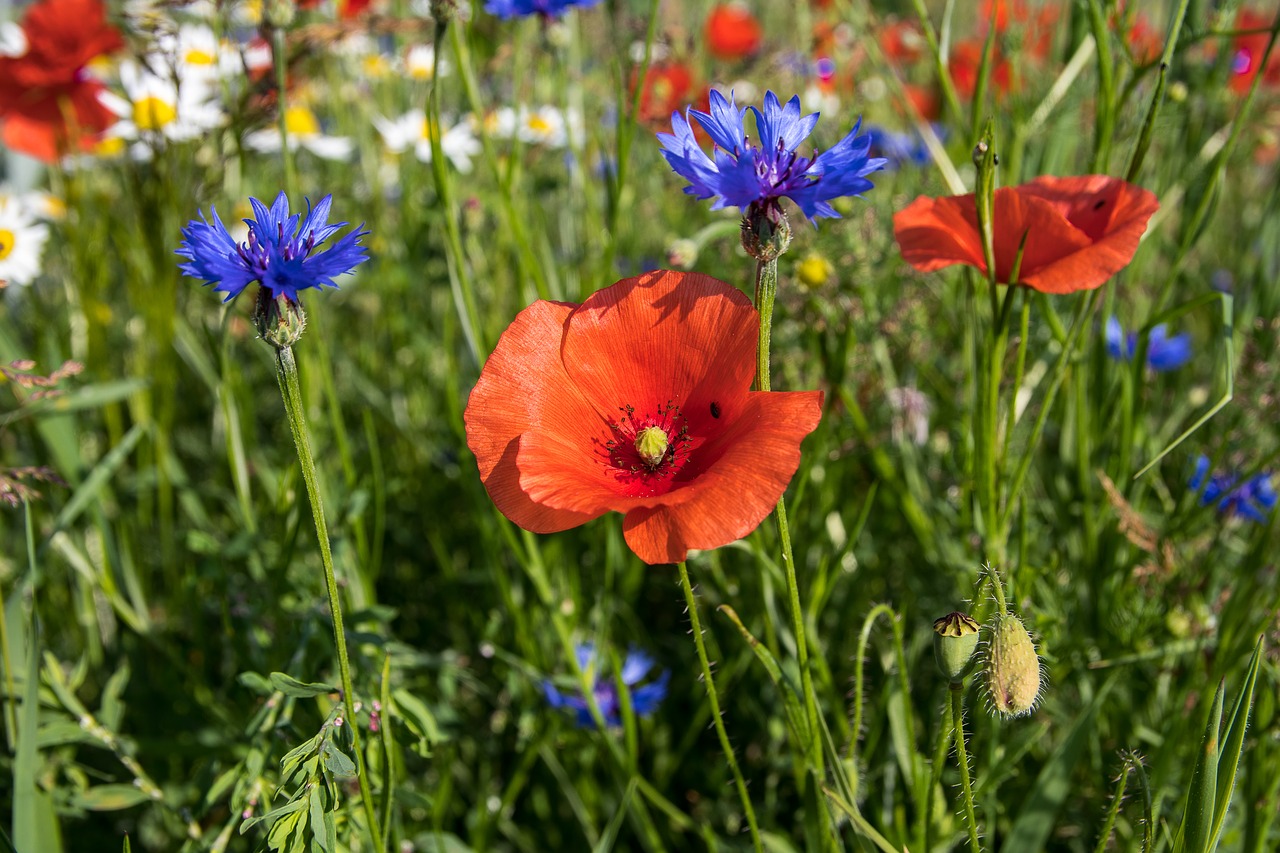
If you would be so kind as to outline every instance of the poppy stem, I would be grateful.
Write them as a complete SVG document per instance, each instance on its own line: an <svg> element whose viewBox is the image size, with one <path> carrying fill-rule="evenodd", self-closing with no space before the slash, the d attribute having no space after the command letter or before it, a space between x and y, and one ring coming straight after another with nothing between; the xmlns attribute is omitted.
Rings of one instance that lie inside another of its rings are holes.
<svg viewBox="0 0 1280 853"><path fill-rule="evenodd" d="M952 728L961 780L966 828L969 840L969 845L973 853L981 853L982 848L979 838L970 771L963 727L963 689L961 685L951 684L950 689L950 707Z"/></svg>
<svg viewBox="0 0 1280 853"><path fill-rule="evenodd" d="M296 362L290 346L276 348L277 374L284 404L307 492L320 549L339 665L342 692L357 768L357 775L367 826L373 849L379 853L384 850L379 821L368 779L359 726L356 719L355 702L340 598L335 575L329 539L301 395ZM383 796L391 797L391 791L386 791Z"/></svg>
<svg viewBox="0 0 1280 853"><path fill-rule="evenodd" d="M797 660L800 673L808 726L808 742L805 746L806 758L813 775L810 783L818 786L822 782L824 760L820 735L821 729L818 704L809 663L808 646L804 613L801 603L785 505L785 498L780 498L775 510L778 526L784 571L795 635ZM758 391L771 391L770 362L771 324L777 288L778 271L776 256L768 260L758 260L756 275L756 304L760 317L756 387ZM825 800L818 797L819 808L825 813Z"/></svg>
<svg viewBox="0 0 1280 853"><path fill-rule="evenodd" d="M717 735L733 776L748 823L754 849L758 853L762 853L763 849L756 816L750 798L747 787L725 727L713 675L707 654L698 612L698 603L691 585L686 562L682 561L677 564L681 588L684 594L693 634L711 709Z"/></svg>

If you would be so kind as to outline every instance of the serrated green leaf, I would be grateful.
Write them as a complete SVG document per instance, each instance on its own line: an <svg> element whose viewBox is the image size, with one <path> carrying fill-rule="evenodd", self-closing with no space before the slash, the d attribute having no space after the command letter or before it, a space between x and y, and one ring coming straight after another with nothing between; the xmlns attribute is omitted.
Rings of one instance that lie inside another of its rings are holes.
<svg viewBox="0 0 1280 853"><path fill-rule="evenodd" d="M287 696L298 698L306 698L339 692L337 687L322 683L304 683L284 673L278 672L272 672L269 677L270 684L276 690Z"/></svg>
<svg viewBox="0 0 1280 853"><path fill-rule="evenodd" d="M90 788L75 795L74 801L78 806L93 811L115 811L129 808L150 800L147 794L135 785L127 784L106 784Z"/></svg>

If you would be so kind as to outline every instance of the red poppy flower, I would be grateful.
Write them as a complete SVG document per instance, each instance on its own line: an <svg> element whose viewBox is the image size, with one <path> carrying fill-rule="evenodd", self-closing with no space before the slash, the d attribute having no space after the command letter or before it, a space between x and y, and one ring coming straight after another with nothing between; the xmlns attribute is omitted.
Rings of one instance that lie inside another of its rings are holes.
<svg viewBox="0 0 1280 853"><path fill-rule="evenodd" d="M961 97L969 98L974 95L984 47L983 41L978 39L969 39L953 44L949 59L949 70L956 90ZM988 86L993 86L997 94L1003 95L1008 93L1011 87L1011 70L1008 62L1001 57L997 49L993 54L993 64Z"/></svg>
<svg viewBox="0 0 1280 853"><path fill-rule="evenodd" d="M3 122L3 142L9 147L50 162L68 150L80 150L91 146L95 136L115 121L115 115L97 100L103 85L85 75L84 66L95 57L123 47L121 35L106 22L105 10L100 0L42 0L29 7L21 25L26 44L25 53L15 57L0 57L0 118Z"/></svg>
<svg viewBox="0 0 1280 853"><path fill-rule="evenodd" d="M1064 178L1042 176L1025 185L996 189L994 204L994 250L997 280L1008 284L1024 233L1026 241L1017 282L1044 293L1059 294L1097 288L1130 262L1151 216L1159 209L1155 194L1119 179L1097 174ZM973 194L940 198L920 197L894 216L894 230L903 258L918 270L929 271L960 263L986 271Z"/></svg>
<svg viewBox="0 0 1280 853"><path fill-rule="evenodd" d="M822 392L752 392L759 316L746 297L728 284L700 274L659 271L627 279L593 294L582 305L538 301L520 313L504 333L471 394L464 417L468 440L487 491L503 515L526 529L546 534L578 526L609 511L624 512L623 531L629 547L648 564L683 561L689 549L712 549L747 535L773 509L799 464L801 440L819 424Z"/></svg>
<svg viewBox="0 0 1280 853"><path fill-rule="evenodd" d="M746 8L733 4L718 4L712 10L706 21L705 35L708 46L713 56L723 60L732 60L741 59L752 55L759 49L762 39L762 28L758 20Z"/></svg>
<svg viewBox="0 0 1280 853"><path fill-rule="evenodd" d="M921 57L926 43L922 32L915 21L895 19L887 23L879 32L879 43L884 54L890 61L905 65L914 63Z"/></svg>
<svg viewBox="0 0 1280 853"><path fill-rule="evenodd" d="M1274 51L1264 70L1261 65L1269 38L1267 31L1272 25L1272 20L1251 9L1241 9L1237 15L1235 26L1237 30L1262 30L1259 32L1237 36L1232 42L1232 75L1230 81L1231 89L1239 93L1247 92L1260 72L1264 75L1263 80L1268 85L1280 85L1280 51Z"/></svg>
<svg viewBox="0 0 1280 853"><path fill-rule="evenodd" d="M658 123L665 127L670 120L671 114L685 106L693 83L692 75L687 66L677 61L652 63L646 73L640 92L640 101L638 115L640 121L647 123Z"/></svg>

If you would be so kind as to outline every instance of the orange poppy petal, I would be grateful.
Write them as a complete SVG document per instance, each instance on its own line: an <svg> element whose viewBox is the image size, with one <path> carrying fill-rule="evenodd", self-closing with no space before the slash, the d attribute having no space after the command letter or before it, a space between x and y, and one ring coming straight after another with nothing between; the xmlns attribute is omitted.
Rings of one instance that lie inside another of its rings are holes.
<svg viewBox="0 0 1280 853"><path fill-rule="evenodd" d="M519 436L538 426L549 413L571 408L590 414L566 377L558 350L565 322L575 305L540 301L522 311L500 338L470 396L464 415L468 445L477 460L482 480L498 509L515 523L535 532L552 532L576 526L603 513L604 507L593 513L575 513L536 504L521 487L518 463Z"/></svg>
<svg viewBox="0 0 1280 853"><path fill-rule="evenodd" d="M1031 266L1024 264L1027 273L1020 276L1020 282L1042 292L1060 294L1095 288L1106 282L1132 260L1148 222L1159 206L1156 196L1149 191L1119 179L1097 174L1066 178L1042 177L1016 189L1024 197L1042 200L1054 206L1076 232L1084 237L1085 244L1075 251L1062 253L1058 259Z"/></svg>
<svg viewBox="0 0 1280 853"><path fill-rule="evenodd" d="M894 215L894 233L904 260L920 271L929 272L959 263L978 267L985 270L981 242L978 233L974 197L970 195L933 198L922 196Z"/></svg>
<svg viewBox="0 0 1280 853"><path fill-rule="evenodd" d="M633 509L624 516L624 536L630 548L647 564L678 562L685 559L689 549L712 549L736 540L753 531L776 505L799 464L801 439L817 427L821 416L822 392L752 392L740 416L702 451L720 450L714 462L683 488L665 497L683 496L682 502Z"/></svg>
<svg viewBox="0 0 1280 853"><path fill-rule="evenodd" d="M1047 293L1060 294L1098 287L1130 262L1148 221L1159 205L1154 195L1144 189L1107 176L1092 175L1067 178L1044 177L1018 187L1001 188L995 192L993 243L997 280L1008 283L1025 235L1017 283ZM920 271L932 271L960 262L987 273L978 232L973 194L942 198L920 197L894 217L895 234L905 260Z"/></svg>
<svg viewBox="0 0 1280 853"><path fill-rule="evenodd" d="M679 406L693 433L700 433L711 418L711 404L734 409L744 399L754 376L759 317L749 299L734 287L702 274L661 271L627 279L593 294L569 318L562 349L562 359L570 379L606 419L615 417L620 406L656 406L671 402Z"/></svg>

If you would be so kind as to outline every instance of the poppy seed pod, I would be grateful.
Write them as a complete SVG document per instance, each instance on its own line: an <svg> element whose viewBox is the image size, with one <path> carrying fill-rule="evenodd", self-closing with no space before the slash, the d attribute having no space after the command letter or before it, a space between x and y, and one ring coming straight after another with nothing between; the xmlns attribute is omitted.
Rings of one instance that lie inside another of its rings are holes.
<svg viewBox="0 0 1280 853"><path fill-rule="evenodd" d="M1016 717L1031 713L1039 702L1042 683L1039 659L1033 642L1023 623L1013 614L996 616L991 626L985 663L985 677L992 710L1002 717Z"/></svg>
<svg viewBox="0 0 1280 853"><path fill-rule="evenodd" d="M953 684L960 684L973 668L980 636L980 625L966 614L957 611L933 621L935 659L942 674Z"/></svg>

